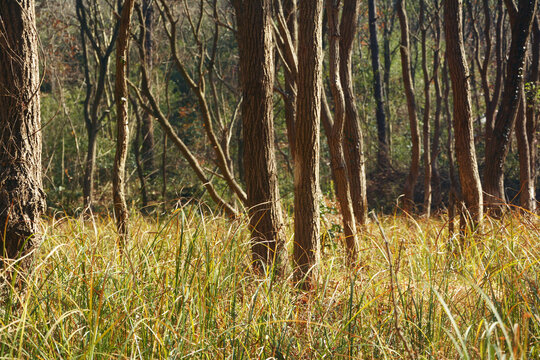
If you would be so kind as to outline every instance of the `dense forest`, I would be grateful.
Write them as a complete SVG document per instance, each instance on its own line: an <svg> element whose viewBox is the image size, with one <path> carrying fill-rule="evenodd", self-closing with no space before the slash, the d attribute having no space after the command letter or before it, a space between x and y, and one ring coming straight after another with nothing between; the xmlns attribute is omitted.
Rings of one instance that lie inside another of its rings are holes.
<svg viewBox="0 0 540 360"><path fill-rule="evenodd" d="M269 358L276 359L349 358L442 359L457 358L520 359L540 357L540 222L537 214L538 124L540 117L540 2L531 0L0 0L0 287L0 358Z"/></svg>

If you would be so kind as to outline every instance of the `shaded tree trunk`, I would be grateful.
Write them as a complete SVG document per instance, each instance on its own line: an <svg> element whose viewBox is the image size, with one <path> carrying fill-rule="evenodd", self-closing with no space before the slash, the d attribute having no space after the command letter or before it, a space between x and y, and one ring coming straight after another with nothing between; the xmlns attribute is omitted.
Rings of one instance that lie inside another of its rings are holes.
<svg viewBox="0 0 540 360"><path fill-rule="evenodd" d="M463 199L469 215L474 225L480 223L483 216L483 200L482 191L476 158L470 94L469 73L466 61L463 40L462 15L462 0L444 0L444 15L446 46L446 55L452 86L454 109L453 120L455 136L455 149L459 166L459 174Z"/></svg>
<svg viewBox="0 0 540 360"><path fill-rule="evenodd" d="M307 276L315 262L316 248L319 244L320 222L319 199L319 156L320 120L322 81L322 22L323 0L302 0L299 4L298 59L298 74L297 117L295 125L296 143L294 175L294 212L295 216L294 263L294 277L305 287L308 283L301 281Z"/></svg>
<svg viewBox="0 0 540 360"><path fill-rule="evenodd" d="M411 73L410 46L409 43L409 28L407 15L405 7L405 0L398 0L397 5L397 11L400 24L401 36L400 50L404 88L407 100L407 104L412 143L411 162L408 175L404 187L403 210L409 212L413 211L414 205L414 190L418 176L420 160L420 139L418 121L416 111L416 104L414 90L413 79Z"/></svg>
<svg viewBox="0 0 540 360"><path fill-rule="evenodd" d="M367 203L365 166L363 136L356 104L355 94L353 85L352 58L353 42L357 33L360 1L358 0L344 0L343 8L340 26L339 61L340 78L345 100L344 146L345 158L348 170L350 185L350 189L354 213L356 221L360 226L364 226L367 221L368 207Z"/></svg>
<svg viewBox="0 0 540 360"><path fill-rule="evenodd" d="M380 71L381 67L379 57L379 46L377 36L377 18L376 14L377 10L376 4L376 0L368 0L369 23L371 60L373 75L373 87L376 104L376 115L378 142L377 163L379 171L385 171L390 167L390 163L388 147L388 141L386 131L387 126L386 123L385 109L381 77Z"/></svg>
<svg viewBox="0 0 540 360"><path fill-rule="evenodd" d="M271 0L234 0L233 4L236 12L237 30L243 100L241 105L244 152L245 180L247 193L247 206L249 211L253 261L255 267L272 264L277 257L279 249L283 248L284 240L282 212L280 202L274 144L273 101L274 67Z"/></svg>
<svg viewBox="0 0 540 360"><path fill-rule="evenodd" d="M145 111L143 112L141 129L142 137L142 150L141 154L143 167L145 175L153 179L157 175L155 162L154 161L154 152L155 142L153 120L149 113ZM146 28L145 33L144 45L146 54L146 60L148 68L151 69L153 64L152 56L153 44L152 38L153 30L153 0L143 0L143 9L145 28Z"/></svg>
<svg viewBox="0 0 540 360"><path fill-rule="evenodd" d="M0 268L5 266L6 259L17 259L29 253L39 241L37 234L40 217L45 208L45 197L42 188L41 152L40 93L40 81L38 59L38 36L36 30L34 0L0 1L0 165L0 223L2 227L0 238ZM23 268L29 266L31 258L27 257L22 264Z"/></svg>
<svg viewBox="0 0 540 360"><path fill-rule="evenodd" d="M531 154L528 134L527 133L527 119L525 109L527 105L525 94L524 85L522 84L519 89L519 96L520 100L515 127L519 156L520 172L520 205L522 209L533 212L536 210L535 192L531 166Z"/></svg>
<svg viewBox="0 0 540 360"><path fill-rule="evenodd" d="M116 60L115 93L115 98L117 113L117 134L116 151L113 170L113 194L114 210L119 238L119 245L122 250L128 237L128 211L125 196L125 171L129 137L128 108L128 93L126 77L126 73L128 57L128 48L130 24L132 14L135 0L126 0L122 8L120 20L119 34L117 39Z"/></svg>
<svg viewBox="0 0 540 360"><path fill-rule="evenodd" d="M512 0L505 0L510 17L512 30L512 38L509 52L504 88L492 132L486 143L486 158L484 172L484 181L486 196L486 203L491 207L496 207L506 201L504 191L504 165L509 149L511 131L514 127L520 99L519 90L523 80L523 73L528 40L537 5L538 0L520 0L517 8Z"/></svg>
<svg viewBox="0 0 540 360"><path fill-rule="evenodd" d="M434 25L435 37L435 46L433 58L433 79L435 91L435 108L434 121L433 142L431 152L432 183L433 203L434 209L439 209L442 201L441 184L438 161L440 149L441 125L442 104L443 98L441 88L439 72L440 66L440 40L441 34L440 11L440 2L436 0L435 5L436 9Z"/></svg>

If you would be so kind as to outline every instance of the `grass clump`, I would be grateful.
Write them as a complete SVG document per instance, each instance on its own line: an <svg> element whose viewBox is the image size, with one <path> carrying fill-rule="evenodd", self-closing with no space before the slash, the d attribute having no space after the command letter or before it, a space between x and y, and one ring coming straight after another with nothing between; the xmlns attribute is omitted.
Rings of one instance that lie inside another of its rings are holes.
<svg viewBox="0 0 540 360"><path fill-rule="evenodd" d="M320 359L347 358L370 359L527 359L540 357L539 268L540 255L539 230L534 222L511 216L500 222L486 222L484 229L460 242L446 234L444 219L429 220L387 216L380 219L382 229L388 241L387 248L377 224L369 224L361 236L361 263L353 269L346 268L343 249L335 233L326 233L323 238L323 255L317 267L313 288L306 292L296 290L288 274L260 276L251 271L249 237L243 219L232 222L203 213L198 207L189 205L164 218L153 220L135 216L131 223L131 238L124 257L119 255L113 221L107 218L96 218L90 221L69 218L51 219L45 224L43 242L35 253L33 270L25 275L26 291L19 292L14 285L0 310L0 358L53 359L191 358L196 359ZM324 223L328 229L333 228L333 222L327 218Z"/></svg>

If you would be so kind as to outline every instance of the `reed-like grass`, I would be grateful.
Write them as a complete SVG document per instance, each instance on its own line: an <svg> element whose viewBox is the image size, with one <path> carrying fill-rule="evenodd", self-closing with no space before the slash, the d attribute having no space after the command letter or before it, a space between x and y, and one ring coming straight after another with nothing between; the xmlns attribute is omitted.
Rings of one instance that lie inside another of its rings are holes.
<svg viewBox="0 0 540 360"><path fill-rule="evenodd" d="M323 255L315 270L314 287L306 293L295 289L290 276L290 266L281 274L263 276L252 272L248 231L243 220L231 221L206 214L195 206L188 206L165 217L152 220L134 215L131 221L131 237L124 257L118 253L114 223L108 218L95 218L92 222L69 218L51 219L45 223L43 241L34 254L34 269L26 275L26 291L21 292L16 285L8 293L0 310L0 359L115 359L130 358L153 359L403 359L540 359L540 294L539 289L540 249L538 221L510 215L502 221L486 220L484 228L464 239L450 238L446 230L445 219L417 220L402 216L379 216L382 230L373 221L360 236L361 261L354 269L346 269L343 247L335 232L325 232L322 241ZM326 217L323 228L335 230L338 220Z"/></svg>

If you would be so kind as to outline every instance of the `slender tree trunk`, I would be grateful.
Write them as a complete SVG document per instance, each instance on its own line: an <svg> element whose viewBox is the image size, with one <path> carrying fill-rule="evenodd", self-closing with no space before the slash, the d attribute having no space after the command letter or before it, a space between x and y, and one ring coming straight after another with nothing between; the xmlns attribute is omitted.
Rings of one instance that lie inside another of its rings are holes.
<svg viewBox="0 0 540 360"><path fill-rule="evenodd" d="M339 21L339 0L326 0L326 10L328 22L329 38L329 57L330 87L334 101L334 121L331 127L331 133L327 134L329 142L331 157L331 164L335 178L336 192L343 219L344 232L347 251L347 258L350 264L355 261L358 253L357 244L355 219L350 192L350 187L348 173L343 147L343 136L345 117L345 100L339 72L340 61L339 44L340 35L338 23Z"/></svg>
<svg viewBox="0 0 540 360"><path fill-rule="evenodd" d="M143 167L145 175L153 179L157 176L154 154L155 142L153 120L149 113L145 111L143 112L141 129L142 135L142 150L141 154L143 162ZM153 28L153 0L143 0L143 10L145 26L145 35L144 44L146 55L146 60L148 68L151 69L153 64L153 44L152 40Z"/></svg>
<svg viewBox="0 0 540 360"><path fill-rule="evenodd" d="M301 281L307 276L315 262L316 247L319 243L320 223L319 200L319 143L320 133L319 128L320 122L322 81L322 22L323 0L304 0L299 3L298 62L298 78L297 117L295 125L296 144L294 176L295 198L294 202L295 224L294 256L295 278L305 287L308 283Z"/></svg>
<svg viewBox="0 0 540 360"><path fill-rule="evenodd" d="M538 100L535 94L535 90L538 91L539 87L540 73L539 75L540 59L540 13L537 12L536 18L533 25L531 46L532 52L531 65L527 82L533 85L529 87L528 95L526 93L527 103L526 113L527 121L526 126L530 152L530 158L531 180L533 189L535 189L537 174L536 168L537 158L537 148L538 142L536 134L540 112L538 106Z"/></svg>
<svg viewBox="0 0 540 360"><path fill-rule="evenodd" d="M537 5L538 0L520 0L517 9L512 0L505 0L510 16L512 28L512 39L508 56L508 61L503 93L492 132L486 143L486 161L484 171L484 180L486 196L486 203L491 207L496 207L506 201L504 191L504 165L509 148L511 133L514 126L519 105L519 90L523 80L523 71L528 40Z"/></svg>
<svg viewBox="0 0 540 360"><path fill-rule="evenodd" d="M482 189L477 165L474 141L474 134L471 110L470 89L468 67L466 61L463 40L462 15L462 0L444 0L444 14L446 46L446 54L453 92L454 111L453 120L455 136L455 146L459 168L459 172L462 194L468 214L474 224L479 224L483 216L483 204Z"/></svg>
<svg viewBox="0 0 540 360"><path fill-rule="evenodd" d="M165 212L167 208L167 200L168 202L167 195L167 136L165 132L163 135L163 143L162 162L161 166L162 180L162 198L163 212Z"/></svg>
<svg viewBox="0 0 540 360"><path fill-rule="evenodd" d="M96 158L97 148L97 129L92 128L87 128L88 140L87 152L85 166L85 172L83 182L83 187L84 207L85 211L91 209L93 203L94 185L95 182L94 177L95 170L94 172Z"/></svg>
<svg viewBox="0 0 540 360"><path fill-rule="evenodd" d="M432 190L431 186L432 178L431 153L430 134L430 81L431 81L427 64L427 51L426 47L428 27L425 23L425 4L424 0L420 0L420 13L421 39L422 65L424 84L424 102L423 125L424 169L424 213L429 219L431 212Z"/></svg>
<svg viewBox="0 0 540 360"><path fill-rule="evenodd" d="M136 101L130 96L130 102L133 107L133 112L136 118L136 123L135 138L133 144L133 152L135 159L137 175L139 179L140 184L142 207L142 212L146 214L148 211L148 198L146 182L146 178L144 175L144 171L142 166L140 150L140 141L142 122L141 116L139 114Z"/></svg>
<svg viewBox="0 0 540 360"><path fill-rule="evenodd" d="M29 253L39 241L38 228L40 217L45 208L45 198L42 188L41 153L40 97L40 81L38 59L38 36L36 30L34 0L0 1L0 169L0 223L2 227L0 238L0 269L6 265L6 259L17 259ZM24 269L29 266L31 260L28 256L21 265Z"/></svg>
<svg viewBox="0 0 540 360"><path fill-rule="evenodd" d="M525 109L526 105L526 100L524 87L523 83L520 87L519 92L520 102L518 110L515 128L518 148L520 169L520 206L525 210L532 212L534 212L536 207L534 183L532 179L531 161L530 157L531 153L526 124L527 121Z"/></svg>
<svg viewBox="0 0 540 360"><path fill-rule="evenodd" d="M128 111L128 91L127 87L126 74L128 55L130 22L135 0L126 0L122 8L120 20L120 26L117 40L116 57L115 98L117 113L117 136L116 151L113 172L113 193L114 211L116 219L121 249L123 249L128 236L128 211L125 196L125 173L126 161L128 150L129 134Z"/></svg>
<svg viewBox="0 0 540 360"><path fill-rule="evenodd" d="M435 107L434 122L433 143L431 151L432 184L433 200L433 205L435 209L439 209L442 201L441 188L441 183L438 163L438 159L440 150L441 124L440 123L441 119L443 95L442 95L439 72L440 66L440 39L441 35L440 18L440 5L439 1L435 1L436 11L436 17L434 25L435 29L435 48L433 58L433 79L435 91L436 102Z"/></svg>
<svg viewBox="0 0 540 360"><path fill-rule="evenodd" d="M397 10L401 31L401 40L400 49L402 69L404 87L407 100L407 104L411 136L412 148L410 169L405 184L404 189L403 210L409 212L413 211L414 203L414 190L418 176L420 160L420 139L418 121L416 111L416 104L414 90L413 79L411 73L410 48L409 41L409 30L408 21L404 0L398 0L397 5Z"/></svg>
<svg viewBox="0 0 540 360"><path fill-rule="evenodd" d="M353 83L352 62L353 43L357 33L360 1L358 0L344 0L340 29L339 58L340 63L339 65L341 85L343 90L345 103L344 145L345 159L348 171L350 184L350 189L355 219L359 226L364 226L367 221L368 208L367 203L365 166L363 136L357 109Z"/></svg>
<svg viewBox="0 0 540 360"><path fill-rule="evenodd" d="M379 171L386 171L390 166L390 162L388 148L388 143L386 131L387 126L386 123L385 108L380 70L379 47L377 36L377 18L376 14L377 10L376 4L376 0L369 0L368 2L370 42L371 56L371 61L373 73L373 87L376 104L376 115L378 140L377 163Z"/></svg>
<svg viewBox="0 0 540 360"><path fill-rule="evenodd" d="M274 145L273 100L274 66L272 27L272 13L271 0L235 0L233 4L236 10L237 32L240 59L241 81L243 98L242 105L242 119L244 150L245 179L247 194L247 205L249 210L253 263L256 268L273 263L284 243L283 222L279 191Z"/></svg>

